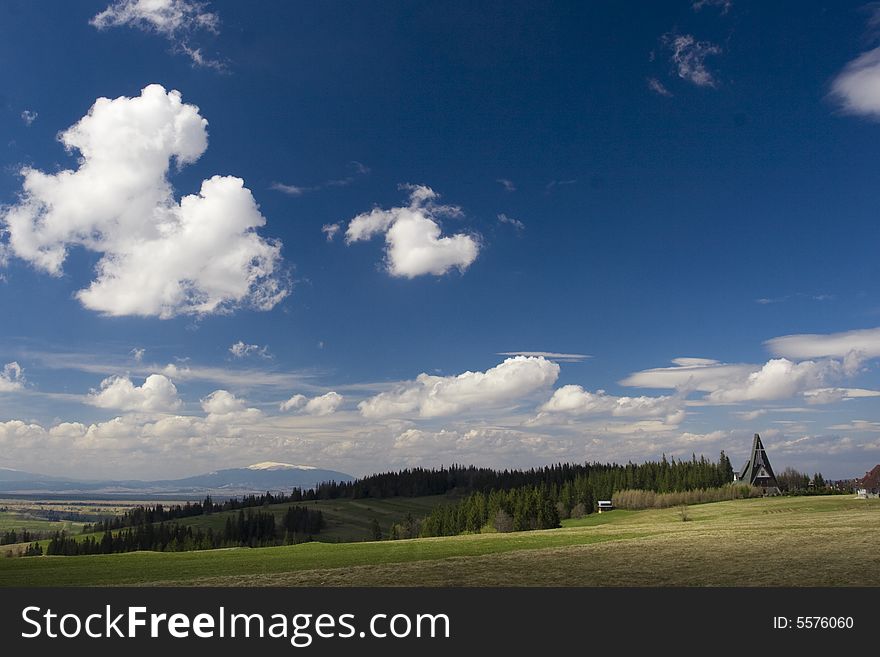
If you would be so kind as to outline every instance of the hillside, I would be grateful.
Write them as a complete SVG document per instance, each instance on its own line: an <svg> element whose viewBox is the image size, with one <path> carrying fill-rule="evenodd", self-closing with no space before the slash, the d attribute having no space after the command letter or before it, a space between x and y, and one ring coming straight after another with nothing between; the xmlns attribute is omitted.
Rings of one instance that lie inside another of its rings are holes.
<svg viewBox="0 0 880 657"><path fill-rule="evenodd" d="M455 498L443 495L408 498L410 497L319 500L306 502L277 504L257 508L252 510L271 511L276 517L276 521L280 524L281 518L290 506L304 506L322 512L327 526L314 539L321 542L351 542L371 540L371 524L374 517L379 522L383 535L387 535L392 523L401 522L408 513L418 518L423 516L438 504L454 501ZM239 515L237 510L190 518L182 518L177 523L203 529L212 528L217 531L222 528L227 517Z"/></svg>
<svg viewBox="0 0 880 657"><path fill-rule="evenodd" d="M402 541L337 544L312 543L286 547L182 553L137 553L81 557L47 557L0 560L0 586L99 585L183 585L216 586L256 585L407 586L595 586L880 586L876 547L880 539L880 501L835 496L741 500L693 506L689 510L690 522L682 522L677 509L630 512L616 511L566 523L562 529L506 534L487 534Z"/></svg>

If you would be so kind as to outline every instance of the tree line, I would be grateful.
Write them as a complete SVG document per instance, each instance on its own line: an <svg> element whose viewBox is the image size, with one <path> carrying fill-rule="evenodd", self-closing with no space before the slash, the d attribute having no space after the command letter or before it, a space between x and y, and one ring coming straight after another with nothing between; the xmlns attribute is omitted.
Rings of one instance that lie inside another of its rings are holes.
<svg viewBox="0 0 880 657"><path fill-rule="evenodd" d="M611 500L615 492L630 489L638 489L661 494L669 494L702 489L718 489L732 481L733 471L729 460L723 451L715 464L704 458L678 461L664 457L660 461L621 465L590 464L568 470L574 476L567 480L558 480L552 477L541 479L542 474L556 475L558 471L553 467L534 472L536 481L519 487L507 489L500 488L474 492L457 503L438 506L423 519L417 528L404 526L398 529L398 537L455 535L465 532L479 532L489 528L499 532L557 528L562 518L581 517L596 510L598 499Z"/></svg>
<svg viewBox="0 0 880 657"><path fill-rule="evenodd" d="M303 501L302 490L295 489L291 494L277 493L254 494L237 498L231 498L223 502L214 502L210 495L201 501L172 505L164 505L160 503L151 506L141 505L132 508L119 515L102 519L86 525L82 528L82 533L97 533L145 524L166 522L180 519L270 505L291 503Z"/></svg>
<svg viewBox="0 0 880 657"><path fill-rule="evenodd" d="M203 550L231 547L263 547L306 542L322 530L325 524L322 512L299 506L292 506L282 515L280 524L276 520L275 513L240 509L236 516L230 515L221 530L195 528L175 522L145 522L113 531L106 529L99 538L94 536L74 537L63 531L57 532L52 536L45 550L45 554L69 556L116 553L138 551L180 551Z"/></svg>
<svg viewBox="0 0 880 657"><path fill-rule="evenodd" d="M524 470L500 470L454 465L437 469L415 468L377 474L350 482L325 482L313 489L292 491L296 501L309 501L319 499L354 498L412 497L444 494L451 491L486 492L493 490L508 490L530 486L554 485L558 488L581 477L595 477L610 498L611 491L621 488L641 488L666 492L691 489L702 486L721 486L733 480L733 470L729 458L722 452L718 463L692 455L692 460L663 459L638 465L631 462L625 465L592 463L580 464L563 463Z"/></svg>
<svg viewBox="0 0 880 657"><path fill-rule="evenodd" d="M0 545L7 545L19 543L28 543L34 541L41 540L48 537L51 534L47 532L35 532L25 529L19 530L21 531L11 530L5 531L0 537Z"/></svg>
<svg viewBox="0 0 880 657"><path fill-rule="evenodd" d="M814 473L812 477L791 467L787 467L782 473L776 476L777 482L781 492L787 495L813 495L848 494L852 492L852 485L841 486L839 481L834 484L826 480L820 472Z"/></svg>

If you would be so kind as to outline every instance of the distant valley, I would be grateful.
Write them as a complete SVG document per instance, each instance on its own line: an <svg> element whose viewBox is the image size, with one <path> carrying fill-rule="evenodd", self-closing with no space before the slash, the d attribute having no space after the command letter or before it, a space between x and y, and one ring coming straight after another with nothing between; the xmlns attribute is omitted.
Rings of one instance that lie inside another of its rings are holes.
<svg viewBox="0 0 880 657"><path fill-rule="evenodd" d="M239 468L225 469L180 479L147 481L135 480L81 480L73 478L47 476L0 467L0 494L28 496L87 496L105 498L143 497L196 498L208 495L225 498L253 493L278 492L287 492L296 487L307 489L326 481L348 482L355 480L350 474L304 465L298 465L270 461Z"/></svg>

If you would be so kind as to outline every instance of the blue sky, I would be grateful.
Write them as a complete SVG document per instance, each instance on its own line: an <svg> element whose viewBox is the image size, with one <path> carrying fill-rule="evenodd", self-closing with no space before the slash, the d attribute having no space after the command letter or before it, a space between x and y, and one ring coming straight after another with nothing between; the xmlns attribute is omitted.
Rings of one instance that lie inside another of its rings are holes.
<svg viewBox="0 0 880 657"><path fill-rule="evenodd" d="M789 465L839 478L859 475L880 461L880 296L877 291L880 52L875 8L857 3L778 5L719 0L654 3L419 3L248 4L183 0L7 2L0 6L0 149L0 466L92 477L173 476L267 460L312 464L360 474L411 465L531 466L562 460L622 460L726 452L744 460L752 432L761 432L776 469Z"/></svg>

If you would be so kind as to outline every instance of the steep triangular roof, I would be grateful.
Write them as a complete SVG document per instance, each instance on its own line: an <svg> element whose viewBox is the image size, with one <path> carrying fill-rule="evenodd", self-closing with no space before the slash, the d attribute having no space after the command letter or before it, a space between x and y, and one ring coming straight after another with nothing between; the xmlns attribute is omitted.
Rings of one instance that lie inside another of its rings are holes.
<svg viewBox="0 0 880 657"><path fill-rule="evenodd" d="M866 488L880 488L880 465L877 465L862 478L857 482L862 486Z"/></svg>
<svg viewBox="0 0 880 657"><path fill-rule="evenodd" d="M778 488L778 484L774 473L759 435L757 432L754 436L753 444L750 457L740 472L738 479L752 485L759 486L766 488Z"/></svg>

